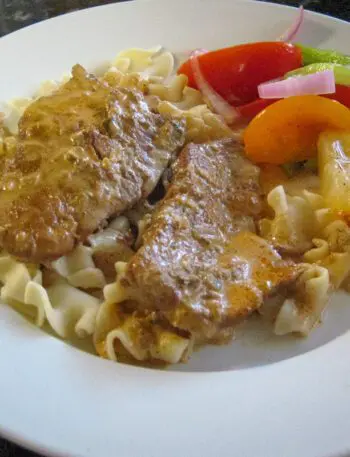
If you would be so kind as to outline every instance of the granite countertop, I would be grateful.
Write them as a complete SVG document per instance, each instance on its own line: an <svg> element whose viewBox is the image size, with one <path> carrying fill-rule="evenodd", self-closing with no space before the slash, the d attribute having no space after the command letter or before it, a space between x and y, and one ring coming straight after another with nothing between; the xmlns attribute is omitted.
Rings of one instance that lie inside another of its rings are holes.
<svg viewBox="0 0 350 457"><path fill-rule="evenodd" d="M27 25L68 12L102 4L115 3L115 0L105 0L101 1L97 0L0 0L0 36L5 35ZM350 0L310 0L308 3L308 9L327 14L346 20L350 21ZM0 438L0 457L38 457L34 453L27 451L7 441ZM288 5L297 6L300 2L292 0L279 0L281 1L269 0L274 3L280 3ZM120 2L127 0L119 0Z"/></svg>
<svg viewBox="0 0 350 457"><path fill-rule="evenodd" d="M116 0L104 0L100 1L96 0L0 0L0 36L36 22L68 12L102 4L114 3ZM346 20L350 19L350 0L308 0L308 9L327 14ZM297 6L301 1L288 0L269 0L275 3ZM119 0L120 2L127 0Z"/></svg>

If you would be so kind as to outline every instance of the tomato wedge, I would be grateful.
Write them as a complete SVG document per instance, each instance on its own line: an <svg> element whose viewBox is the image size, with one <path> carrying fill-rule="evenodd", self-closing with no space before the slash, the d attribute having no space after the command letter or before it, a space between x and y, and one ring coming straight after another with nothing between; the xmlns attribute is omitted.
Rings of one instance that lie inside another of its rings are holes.
<svg viewBox="0 0 350 457"><path fill-rule="evenodd" d="M249 120L253 119L253 118L266 108L272 104L277 102L279 100L275 99L259 99L247 104L239 106L237 109L240 114L244 119Z"/></svg>
<svg viewBox="0 0 350 457"><path fill-rule="evenodd" d="M347 107L350 108L350 87L342 85L336 85L336 91L334 94L324 95L324 97L329 98L333 100L335 100Z"/></svg>
<svg viewBox="0 0 350 457"><path fill-rule="evenodd" d="M282 42L260 42L240 45L209 52L198 56L198 61L203 75L208 83L227 101L235 106L252 102L258 98L257 88L259 84L276 78L283 77L286 73L302 66L302 54L300 49L294 45ZM188 76L190 87L197 88L190 62L186 61L177 71Z"/></svg>
<svg viewBox="0 0 350 457"><path fill-rule="evenodd" d="M339 102L315 95L306 95L287 98L274 103L263 111L251 121L244 133L245 150L248 157L256 163L281 164L309 159L317 155L317 142L319 134L326 129L345 130L350 131L350 110Z"/></svg>

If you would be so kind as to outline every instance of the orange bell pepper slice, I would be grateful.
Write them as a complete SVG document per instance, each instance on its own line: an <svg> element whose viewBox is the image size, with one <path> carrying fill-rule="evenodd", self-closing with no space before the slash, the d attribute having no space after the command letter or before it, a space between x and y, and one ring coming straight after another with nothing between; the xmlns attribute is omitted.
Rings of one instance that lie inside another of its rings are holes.
<svg viewBox="0 0 350 457"><path fill-rule="evenodd" d="M317 142L319 134L326 129L345 130L350 131L350 109L336 101L313 95L286 98L271 105L254 118L245 130L244 139L246 155L255 163L281 164L305 160L317 156Z"/></svg>

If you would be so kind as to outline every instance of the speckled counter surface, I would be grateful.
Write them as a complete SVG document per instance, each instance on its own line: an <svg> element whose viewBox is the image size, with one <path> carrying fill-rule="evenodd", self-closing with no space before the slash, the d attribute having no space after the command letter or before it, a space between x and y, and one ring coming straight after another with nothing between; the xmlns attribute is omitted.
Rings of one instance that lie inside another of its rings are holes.
<svg viewBox="0 0 350 457"><path fill-rule="evenodd" d="M101 1L95 0L0 0L0 36L10 33L30 24L68 12L102 4L114 3L114 0L105 0ZM350 0L313 0L308 5L308 9L327 14L346 20L350 21ZM0 457L39 457L34 454L0 438ZM288 5L297 6L300 2L291 0L281 0L279 1L269 0L275 3L280 3Z"/></svg>
<svg viewBox="0 0 350 457"><path fill-rule="evenodd" d="M0 36L6 34L33 23L68 12L94 6L116 2L112 0L40 0L0 0ZM346 20L350 20L350 0L311 0L308 5L308 9L331 15ZM278 0L280 1L269 0L275 3L281 3L289 5L298 5L299 1L289 0Z"/></svg>

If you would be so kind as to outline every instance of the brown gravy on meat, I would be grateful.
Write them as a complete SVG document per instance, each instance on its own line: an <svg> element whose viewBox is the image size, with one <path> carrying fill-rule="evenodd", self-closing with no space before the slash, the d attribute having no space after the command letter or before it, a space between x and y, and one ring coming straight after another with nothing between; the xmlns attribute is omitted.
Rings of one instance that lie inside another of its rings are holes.
<svg viewBox="0 0 350 457"><path fill-rule="evenodd" d="M198 343L219 340L223 330L231 328L241 319L246 317L261 306L264 297L281 285L290 282L295 276L294 264L283 260L280 256L266 241L254 234L254 220L260 213L260 193L258 169L242 155L241 147L231 139L219 142L187 146L181 153L173 168L173 179L165 197L153 215L150 227L144 235L143 245L130 261L122 285L133 300L127 309L136 311L154 312L175 328L190 333Z"/></svg>
<svg viewBox="0 0 350 457"><path fill-rule="evenodd" d="M20 120L17 146L13 153L4 155L0 185L0 246L10 253L26 261L41 262L57 258L70 252L78 241L84 242L89 235L100 228L108 218L121 213L149 195L156 185L169 162L173 160L184 143L185 122L178 120L167 120L149 109L142 93L136 89L115 88L87 73L80 65L73 67L72 78L52 95L39 98L28 107Z"/></svg>

